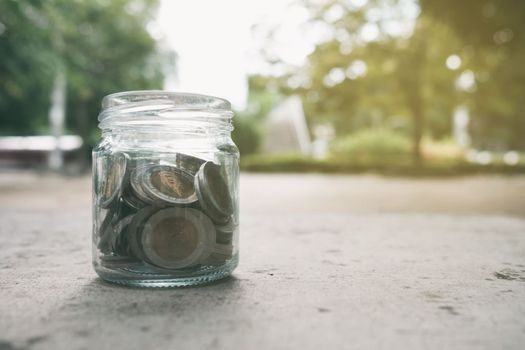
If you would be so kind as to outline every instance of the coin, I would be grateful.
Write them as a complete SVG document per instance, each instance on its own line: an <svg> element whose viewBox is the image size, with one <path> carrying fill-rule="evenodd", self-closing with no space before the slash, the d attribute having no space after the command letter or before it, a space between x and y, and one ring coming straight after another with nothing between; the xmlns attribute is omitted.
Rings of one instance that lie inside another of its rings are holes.
<svg viewBox="0 0 525 350"><path fill-rule="evenodd" d="M211 247L216 240L215 233L215 229L210 219L203 213L195 209L187 208L167 208L159 211L150 217L144 226L141 237L142 249L148 261L157 266L162 268L173 269L178 269L191 266L208 255Z"/></svg>
<svg viewBox="0 0 525 350"><path fill-rule="evenodd" d="M130 215L125 217L117 222L116 224L112 225L109 234L106 239L108 245L111 251L116 254L121 255L127 255L127 246L120 246L119 244L122 240L122 235L125 235L126 230L132 219L134 215Z"/></svg>
<svg viewBox="0 0 525 350"><path fill-rule="evenodd" d="M233 232L221 232L217 231L217 235L216 242L222 244L231 244L233 239Z"/></svg>
<svg viewBox="0 0 525 350"><path fill-rule="evenodd" d="M149 206L147 202L143 201L139 198L131 191L129 183L124 190L123 189L122 200L127 206L136 210L138 210L147 206Z"/></svg>
<svg viewBox="0 0 525 350"><path fill-rule="evenodd" d="M129 257L118 256L112 255L104 255L100 257L101 265L107 268L128 268L135 265L139 264L140 262L133 258Z"/></svg>
<svg viewBox="0 0 525 350"><path fill-rule="evenodd" d="M155 166L150 164L148 165L144 165L136 168L132 171L130 179L130 186L133 194L140 200L146 203L151 204L156 203L154 202L159 202L159 199L154 196L150 195L145 191L144 182L144 174L148 171L150 167Z"/></svg>
<svg viewBox="0 0 525 350"><path fill-rule="evenodd" d="M223 258L228 259L232 257L233 251L233 245L229 244L218 244L218 243L214 245L213 249L212 254L223 257Z"/></svg>
<svg viewBox="0 0 525 350"><path fill-rule="evenodd" d="M101 262L104 267L123 269L129 267L138 266L153 273L172 273L175 268L178 274L193 273L201 269L211 268L230 258L233 250L232 239L237 226L233 216L233 204L228 186L219 166L209 161L182 153L177 153L171 158L146 158L142 155L132 158L123 153L118 153L106 160L107 172L101 171L108 176L101 184L99 194L99 207L103 203L107 212L98 229L98 247L102 253ZM202 262L207 262L210 266L206 267Z"/></svg>
<svg viewBox="0 0 525 350"><path fill-rule="evenodd" d="M205 195L201 194L204 192L200 187L200 184L197 180L195 183L196 192L198 195L199 200L198 203L200 209L208 215L213 222L222 225L227 223L230 216L224 215L219 212L205 200Z"/></svg>
<svg viewBox="0 0 525 350"><path fill-rule="evenodd" d="M131 253L136 257L142 260L147 260L142 250L141 238L141 234L143 229L144 224L149 217L155 213L159 209L152 206L147 206L137 212L130 223L128 230L128 242L130 249Z"/></svg>
<svg viewBox="0 0 525 350"><path fill-rule="evenodd" d="M216 230L216 239L217 243L226 244L232 244L233 234L237 226L237 225L233 217L231 217L227 223L223 225L217 225L215 226Z"/></svg>
<svg viewBox="0 0 525 350"><path fill-rule="evenodd" d="M194 184L199 202L204 212L211 217L214 222L224 224L229 220L230 216L233 212L233 204L227 183L220 170L221 170L220 166L211 162L206 162L201 167L195 178Z"/></svg>
<svg viewBox="0 0 525 350"><path fill-rule="evenodd" d="M111 233L113 229L114 224L118 218L117 211L118 213L118 207L114 205L109 207L97 231L99 237L97 246L101 251L108 252L111 248L109 244L109 241L111 237Z"/></svg>
<svg viewBox="0 0 525 350"><path fill-rule="evenodd" d="M100 207L104 208L108 208L111 204L118 196L121 190L124 177L126 171L127 157L122 153L116 153L102 160L107 164L101 169L107 169L107 171L102 178L98 192L100 203Z"/></svg>
<svg viewBox="0 0 525 350"><path fill-rule="evenodd" d="M100 230L100 237L97 246L100 251L104 253L110 253L111 251L111 246L110 242L113 234L114 228L112 223L109 223L105 226L101 227L103 230Z"/></svg>
<svg viewBox="0 0 525 350"><path fill-rule="evenodd" d="M233 257L233 245L229 244L223 244L217 243L213 245L212 250L209 255L209 256L202 260L202 263L206 265L218 265L222 264Z"/></svg>
<svg viewBox="0 0 525 350"><path fill-rule="evenodd" d="M118 206L119 210L118 212L120 217L123 217L134 214L138 211L138 209L128 204L124 199L124 193L120 199L119 198Z"/></svg>
<svg viewBox="0 0 525 350"><path fill-rule="evenodd" d="M197 173L201 166L206 160L182 153L176 153L173 162L176 167L181 169L193 175Z"/></svg>
<svg viewBox="0 0 525 350"><path fill-rule="evenodd" d="M194 181L193 176L187 172L176 167L165 165L154 165L145 170L142 176L142 188L146 194L154 198L156 198L168 203L177 204L188 204L197 201L197 196L195 192Z"/></svg>
<svg viewBox="0 0 525 350"><path fill-rule="evenodd" d="M191 266L177 269L177 275L178 277L182 277L186 275L190 276L194 273L200 270L202 266L199 264L194 264ZM170 269L160 267L149 263L147 262L143 262L143 265L149 269L157 273L173 274L173 269L169 268Z"/></svg>

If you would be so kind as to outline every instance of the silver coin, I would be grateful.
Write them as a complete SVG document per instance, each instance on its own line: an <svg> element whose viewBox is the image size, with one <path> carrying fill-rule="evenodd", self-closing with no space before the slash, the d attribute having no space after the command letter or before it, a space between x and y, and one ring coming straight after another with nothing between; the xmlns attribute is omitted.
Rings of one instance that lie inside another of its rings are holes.
<svg viewBox="0 0 525 350"><path fill-rule="evenodd" d="M177 277L184 277L185 275L190 276L201 269L201 265L199 264L194 264L194 265L182 268L178 268L177 271ZM173 274L173 269L168 269L156 266L147 262L142 263L150 270L151 270L157 273Z"/></svg>
<svg viewBox="0 0 525 350"><path fill-rule="evenodd" d="M126 171L127 161L126 155L122 153L116 153L108 157L103 158L102 161L104 164L99 171L102 171L102 178L99 179L100 183L97 192L99 199L99 205L103 208L108 208L119 195L122 188L122 185Z"/></svg>
<svg viewBox="0 0 525 350"><path fill-rule="evenodd" d="M233 237L233 236L235 229L236 231L237 225L235 220L232 215L226 224L220 225L216 225L216 239L217 243L224 244L231 244Z"/></svg>
<svg viewBox="0 0 525 350"><path fill-rule="evenodd" d="M99 241L98 240L97 248L102 252L106 254L111 252L111 239L113 236L114 228L113 223L110 222L104 226L101 226Z"/></svg>
<svg viewBox="0 0 525 350"><path fill-rule="evenodd" d="M106 253L110 251L111 247L109 245L109 241L113 231L115 222L118 220L118 214L117 216L118 208L116 205L111 205L106 211L104 218L97 229L98 241L97 247L102 251Z"/></svg>
<svg viewBox="0 0 525 350"><path fill-rule="evenodd" d="M224 263L233 257L233 244L224 244L216 243L212 248L212 250L209 255L209 256L202 260L202 264L207 265L219 265Z"/></svg>
<svg viewBox="0 0 525 350"><path fill-rule="evenodd" d="M144 254L142 250L141 237L143 227L148 218L155 213L159 209L151 206L148 206L138 211L135 215L130 223L128 230L128 242L130 249L131 253L136 257L142 260L146 260L146 256Z"/></svg>
<svg viewBox="0 0 525 350"><path fill-rule="evenodd" d="M149 205L147 203L136 196L129 187L129 183L124 190L122 196L122 200L126 206L136 210L139 210Z"/></svg>
<svg viewBox="0 0 525 350"><path fill-rule="evenodd" d="M187 172L176 167L165 165L155 165L157 166L152 166L142 173L142 188L147 195L162 201L173 204L189 204L197 201L197 196L195 190L193 176Z"/></svg>
<svg viewBox="0 0 525 350"><path fill-rule="evenodd" d="M217 235L216 242L222 244L231 244L233 240L233 232L218 232L217 230Z"/></svg>
<svg viewBox="0 0 525 350"><path fill-rule="evenodd" d="M106 211L104 218L100 224L100 225L97 232L99 237L102 237L106 231L107 227L113 222L116 220L117 216L118 207L116 206L110 206Z"/></svg>
<svg viewBox="0 0 525 350"><path fill-rule="evenodd" d="M200 188L201 185L196 180L195 184L196 192L198 195L199 200L198 203L200 209L210 217L215 224L223 225L227 223L230 216L224 215L219 212L205 200L205 196L200 194L204 192Z"/></svg>
<svg viewBox="0 0 525 350"><path fill-rule="evenodd" d="M126 247L119 247L119 239L124 235L127 228L132 220L134 215L130 215L125 217L119 221L114 225L112 230L110 233L110 237L108 237L108 243L112 251L117 254L126 254Z"/></svg>
<svg viewBox="0 0 525 350"><path fill-rule="evenodd" d="M221 167L215 163L207 162L201 168L199 172L203 181L203 189L206 191L209 202L220 212L225 215L231 215L233 212L233 203L229 188L227 181L221 172Z"/></svg>
<svg viewBox="0 0 525 350"><path fill-rule="evenodd" d="M150 165L144 165L140 167L135 168L132 172L130 178L130 182L131 192L140 200L148 204L152 204L160 201L154 196L150 195L145 191L144 182L144 174L153 166L157 166L149 164Z"/></svg>
<svg viewBox="0 0 525 350"><path fill-rule="evenodd" d="M188 267L207 257L216 239L215 234L215 229L210 219L203 213L195 209L189 208L167 208L159 211L150 217L144 226L144 229L141 236L142 250L149 262L159 267L169 269L178 269Z"/></svg>
<svg viewBox="0 0 525 350"><path fill-rule="evenodd" d="M233 245L229 244L215 244L212 251L212 254L218 255L223 257L227 259L231 258L233 255Z"/></svg>
<svg viewBox="0 0 525 350"><path fill-rule="evenodd" d="M199 170L202 164L206 162L206 160L182 153L176 153L172 162L176 167L185 171L193 175L195 175Z"/></svg>
<svg viewBox="0 0 525 350"><path fill-rule="evenodd" d="M204 191L200 190L200 185L198 181L195 181L195 185L196 191L199 199L198 204L201 210L208 215L213 222L222 225L226 224L229 220L229 216L221 214L206 202L203 195L199 195Z"/></svg>
<svg viewBox="0 0 525 350"><path fill-rule="evenodd" d="M129 247L127 233L127 232L126 228L123 232L122 230L121 233L117 235L117 237L115 241L115 245L112 250L113 253L119 256L126 257L132 256L131 255Z"/></svg>
<svg viewBox="0 0 525 350"><path fill-rule="evenodd" d="M206 214L210 216L215 223L225 224L230 218L230 216L233 212L233 204L228 185L226 180L221 173L220 166L211 162L206 162L201 167L195 178L194 184L196 189L197 196L201 207Z"/></svg>
<svg viewBox="0 0 525 350"><path fill-rule="evenodd" d="M141 263L135 259L131 257L127 257L111 255L104 255L100 257L101 265L107 268L113 269L118 268L129 268L135 266L137 266Z"/></svg>

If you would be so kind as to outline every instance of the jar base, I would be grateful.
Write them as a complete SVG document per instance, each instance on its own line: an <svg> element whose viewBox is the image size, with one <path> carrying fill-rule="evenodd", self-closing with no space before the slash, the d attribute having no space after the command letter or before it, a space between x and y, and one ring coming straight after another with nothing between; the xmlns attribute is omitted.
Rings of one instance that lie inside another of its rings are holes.
<svg viewBox="0 0 525 350"><path fill-rule="evenodd" d="M117 270L95 269L100 278L107 282L133 288L172 288L189 287L203 285L229 277L238 264L238 255L236 255L223 265L208 271L204 271L194 276L188 276L178 277L162 275L155 276L151 275L146 276L142 275L137 275L133 276L128 273L121 273Z"/></svg>

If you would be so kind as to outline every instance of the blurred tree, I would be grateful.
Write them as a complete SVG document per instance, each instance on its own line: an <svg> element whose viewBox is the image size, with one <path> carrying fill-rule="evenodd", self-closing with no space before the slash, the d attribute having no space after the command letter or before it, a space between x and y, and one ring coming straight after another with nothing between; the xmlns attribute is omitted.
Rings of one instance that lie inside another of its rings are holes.
<svg viewBox="0 0 525 350"><path fill-rule="evenodd" d="M453 28L462 40L461 58L469 62L475 77L475 85L472 92L466 96L471 113L471 131L474 137L475 146L481 148L525 149L525 72L525 2L521 0L465 0L461 1L447 0L421 0L422 8L425 13Z"/></svg>
<svg viewBox="0 0 525 350"><path fill-rule="evenodd" d="M463 39L467 45L472 45L478 48L485 48L494 49L504 45L511 50L522 51L525 37L525 2L521 0L464 0L460 1L450 0L420 0L422 9L426 13L452 26Z"/></svg>
<svg viewBox="0 0 525 350"><path fill-rule="evenodd" d="M414 162L421 163L421 141L424 133L437 139L451 136L453 110L459 105L467 105L471 112L471 127L475 145L487 144L504 148L525 148L525 119L523 115L525 97L525 45L523 41L525 28L525 2L514 0L453 1L422 0L422 12L412 18L403 15L409 7L419 8L419 2L410 0L326 1L303 0L302 4L310 11L310 18L305 27L311 25L314 31L328 33L322 41L318 42L304 65L297 67L288 64L274 55L266 53L270 63L286 67L287 74L269 80L277 83L284 94L302 94L309 121L313 124L324 121L332 122L340 136L364 127L390 127L411 135ZM410 23L414 23L412 30L399 30ZM269 40L274 40L270 31Z"/></svg>
<svg viewBox="0 0 525 350"><path fill-rule="evenodd" d="M389 125L411 135L414 160L418 165L421 161L421 140L424 132L431 133L435 137L442 137L451 134L451 115L456 102L454 79L457 74L446 67L445 63L448 56L457 49L457 42L452 32L442 25L420 15L412 34L403 36L390 33L386 28L390 17L370 22L368 14L381 8L386 14L392 3L387 0L370 0L367 5L359 9L345 7L336 1L328 1L321 6L309 5L313 15L312 21L326 21L327 15L336 6L343 9L339 19L329 22L335 33L333 39L318 45L307 61L309 83L299 88L283 87L288 93L299 92L304 96L305 108L311 121L329 120L335 124L340 135L364 127ZM363 40L359 35L371 22L378 30L378 36L372 40ZM300 69L287 76L287 84L294 75L306 73Z"/></svg>
<svg viewBox="0 0 525 350"><path fill-rule="evenodd" d="M157 7L158 0L123 0L101 1L79 0L51 0L43 2L28 0L5 0L0 3L0 69L0 121L3 134L28 134L45 131L51 86L55 75L62 71L67 78L67 126L83 138L88 149L90 138L96 127L101 98L107 94L124 90L162 88L162 68L169 64L146 28Z"/></svg>
<svg viewBox="0 0 525 350"><path fill-rule="evenodd" d="M12 1L8 0L0 2L0 134L31 134L43 128L47 121L47 115L51 85L54 77L53 68L57 61L56 56L52 51L47 19L42 15L39 2L19 1Z"/></svg>
<svg viewBox="0 0 525 350"><path fill-rule="evenodd" d="M263 76L250 76L248 82L250 93L248 99L246 108L241 111L236 111L233 121L235 129L232 134L232 138L239 148L240 152L244 155L256 153L260 148L264 117L269 113L271 109L281 97L277 94L278 87L274 81Z"/></svg>

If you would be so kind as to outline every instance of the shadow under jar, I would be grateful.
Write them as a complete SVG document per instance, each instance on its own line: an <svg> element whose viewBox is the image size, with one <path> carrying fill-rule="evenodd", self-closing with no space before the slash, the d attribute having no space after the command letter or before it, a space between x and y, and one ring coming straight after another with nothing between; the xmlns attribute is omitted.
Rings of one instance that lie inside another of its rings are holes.
<svg viewBox="0 0 525 350"><path fill-rule="evenodd" d="M125 285L145 287L169 287L199 285L229 276L238 264L239 213L238 209L239 151L231 139L233 113L229 102L223 99L203 95L154 91L133 91L107 95L102 102L102 111L99 117L102 138L93 151L93 266L98 275L105 280Z"/></svg>

